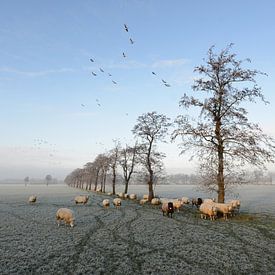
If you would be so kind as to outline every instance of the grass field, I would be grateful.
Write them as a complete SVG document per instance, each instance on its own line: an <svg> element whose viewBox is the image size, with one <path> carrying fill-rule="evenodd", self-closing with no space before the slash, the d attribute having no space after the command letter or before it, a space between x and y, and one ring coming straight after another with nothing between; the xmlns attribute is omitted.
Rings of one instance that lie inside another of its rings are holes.
<svg viewBox="0 0 275 275"><path fill-rule="evenodd" d="M104 198L113 198L102 194L89 193L90 199L87 205L75 205L73 199L75 195L87 193L64 186L34 187L22 187L0 187L0 274L206 274L275 274L275 218L267 214L255 214L244 212L228 221L218 220L213 222L208 220L201 220L196 209L189 206L185 207L180 213L175 213L174 219L163 217L159 207L147 205L141 206L136 202L124 200L120 209L115 209L112 205L109 209L105 209L100 205ZM64 225L57 227L55 220L55 213L59 207L67 207L75 211L76 225L73 229ZM34 193L38 195L38 202L32 206L27 203L28 196Z"/></svg>

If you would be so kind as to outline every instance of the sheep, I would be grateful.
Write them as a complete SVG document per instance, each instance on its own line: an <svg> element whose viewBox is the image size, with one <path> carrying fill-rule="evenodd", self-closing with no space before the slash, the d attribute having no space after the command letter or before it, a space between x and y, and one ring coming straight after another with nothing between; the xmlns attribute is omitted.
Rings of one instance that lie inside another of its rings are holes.
<svg viewBox="0 0 275 275"><path fill-rule="evenodd" d="M192 198L192 206L196 205L197 208L199 208L199 207L203 202L204 201L200 198Z"/></svg>
<svg viewBox="0 0 275 275"><path fill-rule="evenodd" d="M121 199L119 198L115 198L113 201L113 205L117 208L121 206Z"/></svg>
<svg viewBox="0 0 275 275"><path fill-rule="evenodd" d="M121 192L116 195L120 198L124 198L125 196L126 195L122 192Z"/></svg>
<svg viewBox="0 0 275 275"><path fill-rule="evenodd" d="M37 199L38 198L34 195L31 195L28 200L30 204L31 203L35 203Z"/></svg>
<svg viewBox="0 0 275 275"><path fill-rule="evenodd" d="M143 200L144 199L148 200L149 199L149 195L148 194L144 194L143 196Z"/></svg>
<svg viewBox="0 0 275 275"><path fill-rule="evenodd" d="M110 202L109 199L105 199L102 201L102 205L105 207L109 207L110 206Z"/></svg>
<svg viewBox="0 0 275 275"><path fill-rule="evenodd" d="M178 213L179 212L182 205L182 201L178 199L175 199L172 201L174 209L177 209Z"/></svg>
<svg viewBox="0 0 275 275"><path fill-rule="evenodd" d="M58 226L60 226L60 221L63 220L66 226L67 223L68 224L72 227L74 226L74 223L75 219L73 213L73 211L67 208L61 208L57 210L56 214L56 218Z"/></svg>
<svg viewBox="0 0 275 275"><path fill-rule="evenodd" d="M89 196L87 195L78 195L80 196L76 196L75 199L74 198L76 204L83 203L81 204L86 204L88 202Z"/></svg>
<svg viewBox="0 0 275 275"><path fill-rule="evenodd" d="M153 205L157 205L161 204L161 202L159 198L153 198L151 201L152 206Z"/></svg>
<svg viewBox="0 0 275 275"><path fill-rule="evenodd" d="M186 197L182 197L181 202L182 200L182 204L189 204L190 203L190 199Z"/></svg>
<svg viewBox="0 0 275 275"><path fill-rule="evenodd" d="M203 203L211 203L215 202L214 199L205 199L204 198Z"/></svg>
<svg viewBox="0 0 275 275"><path fill-rule="evenodd" d="M228 215L231 215L233 210L233 208L231 204L225 203L213 203L215 202L209 204L212 205L216 207L218 212L222 213L225 220L229 219L228 218Z"/></svg>
<svg viewBox="0 0 275 275"><path fill-rule="evenodd" d="M162 205L162 209L163 215L164 217L165 212L168 217L169 217L169 213L171 218L172 218L172 214L174 213L174 209L173 202L169 202L167 203L163 203Z"/></svg>
<svg viewBox="0 0 275 275"><path fill-rule="evenodd" d="M235 211L236 209L236 212L239 212L240 207L241 203L240 200L232 200L228 202L233 208L232 215Z"/></svg>
<svg viewBox="0 0 275 275"><path fill-rule="evenodd" d="M127 199L129 198L129 194L124 194L124 198Z"/></svg>
<svg viewBox="0 0 275 275"><path fill-rule="evenodd" d="M202 203L199 208L199 209L201 213L201 218L205 218L205 220L208 215L210 219L210 220L214 220L217 216L217 209L213 204L207 203Z"/></svg>
<svg viewBox="0 0 275 275"><path fill-rule="evenodd" d="M112 192L108 192L107 195L110 196L112 195Z"/></svg>
<svg viewBox="0 0 275 275"><path fill-rule="evenodd" d="M137 195L135 194L130 194L129 197L130 199L135 200L137 197Z"/></svg>
<svg viewBox="0 0 275 275"><path fill-rule="evenodd" d="M145 204L145 203L149 201L146 199L141 199L140 202L141 205Z"/></svg>

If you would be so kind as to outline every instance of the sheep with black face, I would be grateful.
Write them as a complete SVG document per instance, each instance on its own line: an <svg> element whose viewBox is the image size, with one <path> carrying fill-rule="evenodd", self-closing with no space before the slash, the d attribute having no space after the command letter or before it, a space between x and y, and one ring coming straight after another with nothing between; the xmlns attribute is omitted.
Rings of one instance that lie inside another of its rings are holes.
<svg viewBox="0 0 275 275"><path fill-rule="evenodd" d="M168 217L169 217L169 213L170 215L171 219L174 212L174 209L173 202L169 202L167 203L163 203L162 205L162 209L163 215L164 217L165 212Z"/></svg>

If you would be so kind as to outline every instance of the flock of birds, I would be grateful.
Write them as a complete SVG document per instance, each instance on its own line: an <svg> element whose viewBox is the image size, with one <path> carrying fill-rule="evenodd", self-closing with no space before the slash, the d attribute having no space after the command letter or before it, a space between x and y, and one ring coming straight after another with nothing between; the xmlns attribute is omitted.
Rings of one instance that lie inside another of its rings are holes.
<svg viewBox="0 0 275 275"><path fill-rule="evenodd" d="M119 83L113 79L113 75L109 72L108 72L104 69L102 67L98 67L98 71L92 71L91 74L93 77L97 77L100 73L107 74L113 84L116 85ZM171 85L165 80L161 78L159 78L162 84L166 87L171 87ZM125 24L123 25L125 32L129 33L129 27ZM133 37L129 37L129 43L132 45L136 44L135 43L135 41L131 38ZM127 55L125 51L122 52L122 57L127 59ZM91 58L89 59L91 63L96 63L96 59L95 58ZM96 99L96 103L99 108L101 105L98 99ZM156 72L152 71L151 73L156 77L158 77L158 75ZM84 107L86 106L82 102L81 106ZM128 116L128 113L125 114Z"/></svg>

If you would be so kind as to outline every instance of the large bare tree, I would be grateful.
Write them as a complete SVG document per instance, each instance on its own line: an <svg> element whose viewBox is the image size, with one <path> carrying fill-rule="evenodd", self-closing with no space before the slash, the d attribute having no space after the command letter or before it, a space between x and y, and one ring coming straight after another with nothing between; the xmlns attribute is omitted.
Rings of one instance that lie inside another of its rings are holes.
<svg viewBox="0 0 275 275"><path fill-rule="evenodd" d="M181 153L194 148L194 154L199 160L203 160L204 164L202 168L210 172L207 166L212 169L212 180L217 185L218 202L224 202L225 196L225 188L226 180L225 173L231 169L231 178L237 179L232 176L232 167L240 168L247 164L262 168L268 162L274 162L275 147L274 139L263 133L258 124L251 123L248 119L247 102L256 102L257 99L267 104L261 89L256 82L256 76L265 74L257 70L243 68L243 63L251 60L236 60L236 54L230 52L232 44L216 55L212 46L209 50L207 58L204 65L196 67L194 71L204 77L195 79L192 89L197 95L196 97L185 95L180 99L180 106L186 109L193 107L197 107L200 113L196 121L187 116L179 115L176 120L177 128L172 135L172 140L178 137L182 137L182 143L178 146L182 149Z"/></svg>
<svg viewBox="0 0 275 275"><path fill-rule="evenodd" d="M122 169L125 187L124 193L127 194L128 192L128 188L131 177L137 164L137 158L138 148L139 148L137 143L133 146L126 145L125 148L121 149L120 154L119 163Z"/></svg>
<svg viewBox="0 0 275 275"><path fill-rule="evenodd" d="M164 141L166 135L168 131L168 129L171 124L169 121L170 119L164 115L158 114L154 111L155 112L149 112L142 115L138 117L137 122L132 131L137 138L141 138L145 147L145 167L148 172L148 176L149 200L150 202L154 196L153 188L154 178L153 161L154 147L158 141Z"/></svg>

